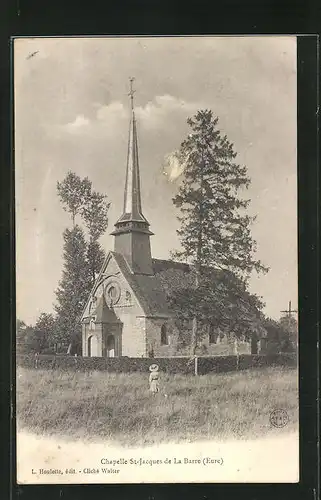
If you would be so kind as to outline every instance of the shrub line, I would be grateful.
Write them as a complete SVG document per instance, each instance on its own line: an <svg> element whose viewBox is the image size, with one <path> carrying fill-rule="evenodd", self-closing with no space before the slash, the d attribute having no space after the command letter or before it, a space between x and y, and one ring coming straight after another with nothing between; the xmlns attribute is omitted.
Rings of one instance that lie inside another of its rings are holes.
<svg viewBox="0 0 321 500"><path fill-rule="evenodd" d="M87 357L64 355L54 356L56 355L24 355L18 354L16 358L17 365L26 368L48 369L73 370L82 372L93 371L104 371L118 373L143 372L147 372L150 364L157 363L162 371L167 373L194 374L194 363L190 362L194 359L183 357L159 358L139 358L121 357L117 358ZM197 358L198 368L198 374L202 375L213 372L219 373L272 366L291 367L297 367L297 356L293 353L280 353L282 354L264 355L249 355L249 354L222 356L201 356Z"/></svg>

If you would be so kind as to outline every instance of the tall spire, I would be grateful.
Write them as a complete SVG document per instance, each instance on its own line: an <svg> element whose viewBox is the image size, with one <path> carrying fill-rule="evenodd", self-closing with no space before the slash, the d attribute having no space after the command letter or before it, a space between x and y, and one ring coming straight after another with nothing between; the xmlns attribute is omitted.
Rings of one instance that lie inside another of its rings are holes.
<svg viewBox="0 0 321 500"><path fill-rule="evenodd" d="M129 93L131 114L130 121L127 158L126 177L125 183L123 213L115 225L115 229L112 233L115 237L115 251L122 254L126 259L131 268L132 272L139 274L153 274L149 236L153 234L149 229L149 224L142 212L140 183L139 162L137 131L134 103L134 95L135 91L133 87L134 78L130 78L130 89Z"/></svg>
<svg viewBox="0 0 321 500"><path fill-rule="evenodd" d="M139 166L138 143L136 121L134 105L134 95L135 91L133 88L134 77L130 77L130 90L128 94L130 98L131 113L128 144L127 164L124 197L123 213L118 222L125 221L137 221L148 222L142 214L141 201L140 179Z"/></svg>

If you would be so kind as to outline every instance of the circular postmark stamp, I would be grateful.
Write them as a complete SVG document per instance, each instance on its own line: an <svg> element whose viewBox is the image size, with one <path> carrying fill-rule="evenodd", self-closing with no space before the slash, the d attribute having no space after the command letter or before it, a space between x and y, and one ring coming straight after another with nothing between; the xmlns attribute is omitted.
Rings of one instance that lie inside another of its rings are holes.
<svg viewBox="0 0 321 500"><path fill-rule="evenodd" d="M288 424L289 420L289 417L287 411L283 409L274 409L270 414L270 423L275 427L280 428L284 427Z"/></svg>

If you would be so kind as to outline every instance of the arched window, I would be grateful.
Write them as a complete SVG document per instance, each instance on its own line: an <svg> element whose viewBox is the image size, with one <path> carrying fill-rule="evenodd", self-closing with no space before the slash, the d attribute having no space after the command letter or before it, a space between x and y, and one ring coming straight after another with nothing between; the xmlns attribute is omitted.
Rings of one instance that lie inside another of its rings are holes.
<svg viewBox="0 0 321 500"><path fill-rule="evenodd" d="M161 328L161 345L167 345L169 344L169 340L168 335L167 328L165 324L163 324Z"/></svg>
<svg viewBox="0 0 321 500"><path fill-rule="evenodd" d="M208 334L209 344L216 344L218 340L218 332L213 325L209 324L208 329Z"/></svg>
<svg viewBox="0 0 321 500"><path fill-rule="evenodd" d="M210 332L209 335L209 344L215 344L216 342L216 336L214 332Z"/></svg>

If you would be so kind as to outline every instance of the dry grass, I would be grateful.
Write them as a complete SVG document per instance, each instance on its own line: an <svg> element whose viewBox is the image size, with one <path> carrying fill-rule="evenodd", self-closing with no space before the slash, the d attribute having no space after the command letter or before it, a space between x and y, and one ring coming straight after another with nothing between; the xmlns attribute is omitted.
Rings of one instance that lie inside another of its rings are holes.
<svg viewBox="0 0 321 500"><path fill-rule="evenodd" d="M154 396L148 391L148 374L114 374L101 372L85 373L36 370L19 368L17 374L17 419L19 426L37 433L56 434L75 438L113 441L126 445L143 445L173 441L192 441L202 439L252 438L281 431L272 427L269 421L270 412L276 408L283 408L288 412L290 419L286 429L293 430L297 428L298 401L297 378L296 370L275 368L195 377L178 375L174 376L162 375L161 392Z"/></svg>

